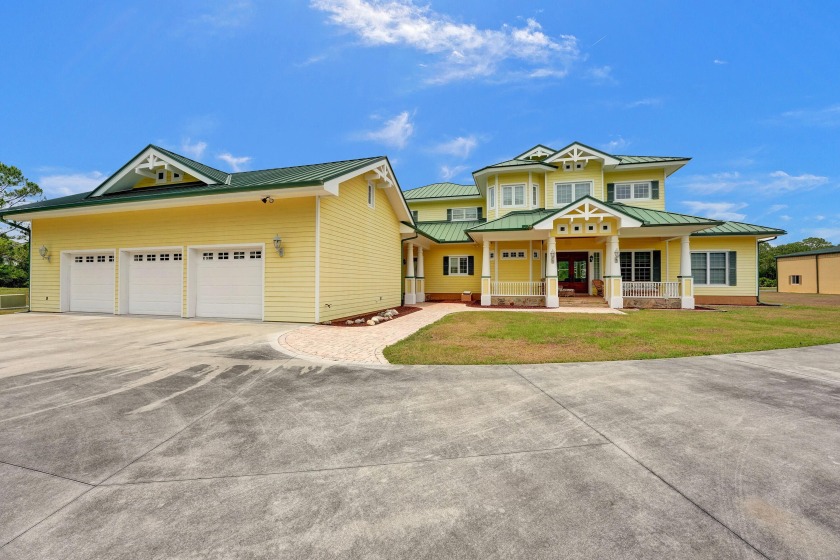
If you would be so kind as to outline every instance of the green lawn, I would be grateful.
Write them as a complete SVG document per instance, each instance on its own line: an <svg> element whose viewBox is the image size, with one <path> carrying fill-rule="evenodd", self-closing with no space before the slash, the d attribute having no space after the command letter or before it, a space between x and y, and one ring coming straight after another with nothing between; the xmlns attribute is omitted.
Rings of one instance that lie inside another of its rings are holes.
<svg viewBox="0 0 840 560"><path fill-rule="evenodd" d="M29 301L28 297L29 293L29 288L6 288L0 287L0 294L27 294L27 305ZM24 311L20 309L15 309L11 310L0 310L0 315L14 313Z"/></svg>
<svg viewBox="0 0 840 560"><path fill-rule="evenodd" d="M504 364L627 360L692 356L807 346L840 342L840 307L791 305L780 307L734 307L721 311L683 311L651 310L631 311L624 315L601 315L495 312L468 312L452 314L385 349L384 355L393 364Z"/></svg>

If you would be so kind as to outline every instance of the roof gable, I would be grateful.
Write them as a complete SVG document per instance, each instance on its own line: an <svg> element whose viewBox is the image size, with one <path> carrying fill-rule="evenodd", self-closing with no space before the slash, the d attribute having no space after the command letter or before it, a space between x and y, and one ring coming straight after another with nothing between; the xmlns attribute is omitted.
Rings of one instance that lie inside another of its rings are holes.
<svg viewBox="0 0 840 560"><path fill-rule="evenodd" d="M226 173L215 169L169 151L150 144L105 181L91 193L89 197L97 197L107 194L129 190L145 179L154 178L158 172L170 173L175 172L192 175L204 184L225 183L230 175Z"/></svg>
<svg viewBox="0 0 840 560"><path fill-rule="evenodd" d="M541 144L538 144L529 150L518 155L513 159L528 160L534 160L541 161L557 152L553 149Z"/></svg>
<svg viewBox="0 0 840 560"><path fill-rule="evenodd" d="M573 143L559 150L545 160L546 163L561 162L577 162L582 161L587 162L591 160L600 160L606 165L618 165L620 161L611 155L578 142Z"/></svg>
<svg viewBox="0 0 840 560"><path fill-rule="evenodd" d="M403 193L407 200L411 200L465 197L480 196L480 192L478 188L475 184L466 185L445 182L441 183L435 183L412 189Z"/></svg>

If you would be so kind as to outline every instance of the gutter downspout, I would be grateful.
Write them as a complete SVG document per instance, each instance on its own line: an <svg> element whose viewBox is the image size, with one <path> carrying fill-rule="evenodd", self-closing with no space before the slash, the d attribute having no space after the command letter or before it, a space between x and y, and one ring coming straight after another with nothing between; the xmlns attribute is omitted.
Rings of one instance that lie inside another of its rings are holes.
<svg viewBox="0 0 840 560"><path fill-rule="evenodd" d="M7 221L0 216L0 222L8 225L13 228L17 229L26 233L27 235L28 272L28 276L27 281L29 294L27 298L29 301L26 312L30 312L31 302L31 283L32 277L31 273L32 261L31 247L32 235L31 229L12 222Z"/></svg>

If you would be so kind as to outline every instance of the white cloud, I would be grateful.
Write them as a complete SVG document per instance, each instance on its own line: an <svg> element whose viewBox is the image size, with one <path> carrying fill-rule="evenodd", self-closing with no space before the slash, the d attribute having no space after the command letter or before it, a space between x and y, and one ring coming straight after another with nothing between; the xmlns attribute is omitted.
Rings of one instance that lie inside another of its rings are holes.
<svg viewBox="0 0 840 560"><path fill-rule="evenodd" d="M198 160L202 157L208 145L206 142L202 141L191 142L190 138L183 140L181 144L180 149L183 153L193 159Z"/></svg>
<svg viewBox="0 0 840 560"><path fill-rule="evenodd" d="M254 6L252 0L219 0L215 2L208 2L210 5L208 11L196 17L192 22L207 29L208 27L219 31L226 30L231 30L242 27L249 23L252 19Z"/></svg>
<svg viewBox="0 0 840 560"><path fill-rule="evenodd" d="M414 125L411 121L411 116L408 111L404 111L385 122L382 128L378 130L366 132L361 136L365 139L381 143L385 145L401 149L405 147L409 139L414 134Z"/></svg>
<svg viewBox="0 0 840 560"><path fill-rule="evenodd" d="M580 58L578 42L574 36L564 35L555 38L545 34L537 21L529 18L522 27L504 25L499 29L481 29L471 24L459 23L427 6L415 4L413 0L312 0L313 8L329 13L329 20L357 35L364 44L371 46L393 45L411 48L434 57L436 63L432 65L433 75L427 80L432 84L508 74L536 78L565 77L571 64Z"/></svg>
<svg viewBox="0 0 840 560"><path fill-rule="evenodd" d="M811 174L791 175L783 171L777 171L767 174L753 174L745 176L736 171L710 174L706 175L696 175L681 179L674 179L673 185L703 194L726 192L737 190L746 190L770 196L810 190L828 183L829 178Z"/></svg>
<svg viewBox="0 0 840 560"><path fill-rule="evenodd" d="M714 64L719 65L724 65L728 64L728 61L727 61L720 59L714 59L713 62Z"/></svg>
<svg viewBox="0 0 840 560"><path fill-rule="evenodd" d="M47 198L54 198L93 190L101 184L106 178L103 173L95 170L90 172L59 174L54 174L41 176L37 182L44 192Z"/></svg>
<svg viewBox="0 0 840 560"><path fill-rule="evenodd" d="M814 217L815 222L816 221L822 221L826 219L826 217L822 215L818 215Z"/></svg>
<svg viewBox="0 0 840 560"><path fill-rule="evenodd" d="M616 82L612 75L612 67L608 66L596 67L592 68L587 71L587 76L592 80L596 82L603 83L612 83Z"/></svg>
<svg viewBox="0 0 840 560"><path fill-rule="evenodd" d="M454 157L467 158L478 145L478 139L473 135L468 136L460 136L446 142L441 143L434 148L435 152L446 154Z"/></svg>
<svg viewBox="0 0 840 560"><path fill-rule="evenodd" d="M732 202L712 202L690 201L685 201L683 204L689 208L691 213L705 217L721 220L739 221L744 219L746 214L736 212L748 206L746 203Z"/></svg>
<svg viewBox="0 0 840 560"><path fill-rule="evenodd" d="M663 103L661 98L645 98L639 100L627 103L625 106L627 108L652 107L659 106Z"/></svg>
<svg viewBox="0 0 840 560"><path fill-rule="evenodd" d="M239 172L244 170L243 167L253 159L249 156L234 156L229 153L222 153L217 156L217 158L227 163L230 167L233 172Z"/></svg>
<svg viewBox="0 0 840 560"><path fill-rule="evenodd" d="M609 153L613 154L627 147L631 143L620 136L606 143L601 145L602 148Z"/></svg>
<svg viewBox="0 0 840 560"><path fill-rule="evenodd" d="M299 63L294 64L297 67L304 67L319 63L327 59L327 54L320 54L318 55L314 55Z"/></svg>
<svg viewBox="0 0 840 560"><path fill-rule="evenodd" d="M782 215L781 214L780 219L786 222L791 221L792 219L792 217L788 215Z"/></svg>
<svg viewBox="0 0 840 560"><path fill-rule="evenodd" d="M441 176L444 181L448 181L469 169L469 167L465 165L451 166L443 165L440 169Z"/></svg>
<svg viewBox="0 0 840 560"><path fill-rule="evenodd" d="M781 114L782 121L793 122L803 125L825 127L833 127L840 126L840 104L833 105L821 108L799 109L785 112Z"/></svg>
<svg viewBox="0 0 840 560"><path fill-rule="evenodd" d="M835 244L840 244L840 228L817 228L815 229L804 229L803 231L815 237L820 237L829 241Z"/></svg>
<svg viewBox="0 0 840 560"><path fill-rule="evenodd" d="M788 204L774 204L768 209L768 213L775 213L787 208L788 208Z"/></svg>
<svg viewBox="0 0 840 560"><path fill-rule="evenodd" d="M796 176L791 175L783 171L770 172L770 181L760 186L760 190L768 194L780 194L792 192L800 192L814 189L819 186L824 185L830 180L827 177L810 174L804 174Z"/></svg>

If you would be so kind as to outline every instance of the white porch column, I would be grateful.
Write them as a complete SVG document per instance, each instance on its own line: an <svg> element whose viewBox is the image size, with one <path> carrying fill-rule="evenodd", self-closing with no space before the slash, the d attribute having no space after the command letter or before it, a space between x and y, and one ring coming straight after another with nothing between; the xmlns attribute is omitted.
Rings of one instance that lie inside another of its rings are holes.
<svg viewBox="0 0 840 560"><path fill-rule="evenodd" d="M686 235L681 237L680 270L678 279L680 286L681 309L694 309L695 303L693 288L693 277L691 269L690 237Z"/></svg>
<svg viewBox="0 0 840 560"><path fill-rule="evenodd" d="M559 305L557 267L556 250L556 240L552 235L548 241L548 252L545 269L545 294L546 307L551 308L557 308Z"/></svg>
<svg viewBox="0 0 840 560"><path fill-rule="evenodd" d="M405 304L416 304L416 292L415 277L413 244L409 243L407 245L406 267L405 286L405 291L404 298Z"/></svg>
<svg viewBox="0 0 840 560"><path fill-rule="evenodd" d="M421 303L425 301L424 276L424 254L422 246L418 246L417 265L415 284L416 284L416 302Z"/></svg>
<svg viewBox="0 0 840 560"><path fill-rule="evenodd" d="M492 304L491 289L490 262L490 241L484 238L482 256L481 297L481 306L488 306Z"/></svg>
<svg viewBox="0 0 840 560"><path fill-rule="evenodd" d="M604 278L605 282L605 298L610 308L620 309L623 308L623 298L620 265L617 261L620 250L618 236L610 236L606 244L605 269L607 273Z"/></svg>

